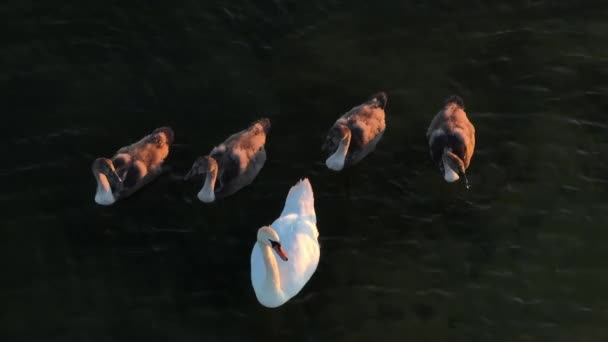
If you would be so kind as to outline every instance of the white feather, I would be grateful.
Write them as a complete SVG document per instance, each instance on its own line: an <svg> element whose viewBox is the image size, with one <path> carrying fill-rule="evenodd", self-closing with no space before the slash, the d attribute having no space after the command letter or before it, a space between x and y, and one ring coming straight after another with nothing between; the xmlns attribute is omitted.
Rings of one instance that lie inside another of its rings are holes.
<svg viewBox="0 0 608 342"><path fill-rule="evenodd" d="M446 181L451 183L456 181L459 180L459 176L457 172L450 168L446 162L444 162L444 178Z"/></svg>
<svg viewBox="0 0 608 342"><path fill-rule="evenodd" d="M343 139L339 144L338 148L336 150L326 161L326 166L330 169L336 171L340 171L344 168L345 160L347 153L349 142L347 142L347 139Z"/></svg>
<svg viewBox="0 0 608 342"><path fill-rule="evenodd" d="M116 200L111 190L107 177L103 174L99 174L97 180L98 184L95 196L95 203L102 205L109 205L114 204Z"/></svg>

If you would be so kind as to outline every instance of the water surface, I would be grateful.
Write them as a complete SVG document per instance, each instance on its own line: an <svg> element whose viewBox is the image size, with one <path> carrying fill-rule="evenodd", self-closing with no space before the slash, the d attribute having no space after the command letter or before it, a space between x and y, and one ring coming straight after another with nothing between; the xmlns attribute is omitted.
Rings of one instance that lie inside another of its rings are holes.
<svg viewBox="0 0 608 342"><path fill-rule="evenodd" d="M249 341L253 340L330 341L601 341L608 339L607 191L608 111L608 7L598 2L544 1L495 4L410 1L186 1L179 5L48 3L9 1L0 6L8 38L1 53L5 151L0 176L4 187L0 199L4 211L0 235L1 295L0 336L3 341ZM301 177L309 177L314 187L322 256L317 272L298 296L279 309L269 310L257 304L249 279L249 258L257 229L279 216L288 189ZM238 194L210 206L196 201L197 184L181 181L194 159L262 115L271 118L273 126L267 142L268 161L256 181ZM94 157L106 156L159 126L172 125L177 135L165 175L129 199L107 208L93 204L95 184L89 168ZM376 152L356 167L338 175L325 169L320 149L325 133L338 116L380 89L388 92L387 131ZM424 134L431 119L447 94L461 94L477 131L477 148L468 174L473 187L467 192L462 184L445 184L430 162Z"/></svg>

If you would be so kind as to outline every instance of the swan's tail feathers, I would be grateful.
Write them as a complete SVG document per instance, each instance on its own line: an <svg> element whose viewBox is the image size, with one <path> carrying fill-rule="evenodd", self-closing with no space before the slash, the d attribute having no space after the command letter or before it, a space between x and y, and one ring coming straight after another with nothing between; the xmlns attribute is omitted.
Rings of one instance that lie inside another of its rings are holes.
<svg viewBox="0 0 608 342"><path fill-rule="evenodd" d="M385 109L387 102L387 96L385 92L382 91L372 95L371 100L375 102L380 108Z"/></svg>
<svg viewBox="0 0 608 342"><path fill-rule="evenodd" d="M445 99L445 105L449 105L449 104L453 103L457 105L461 108L464 109L465 107L463 99L460 96L456 95L451 95Z"/></svg>
<svg viewBox="0 0 608 342"><path fill-rule="evenodd" d="M306 218L316 224L316 216L314 206L314 197L312 187L308 179L304 178L291 188L287 196L283 212L282 212L281 216L292 214L296 214Z"/></svg>
<svg viewBox="0 0 608 342"><path fill-rule="evenodd" d="M267 118L261 118L253 123L253 125L258 124L261 126L265 134L268 134L271 128L271 123L269 119Z"/></svg>

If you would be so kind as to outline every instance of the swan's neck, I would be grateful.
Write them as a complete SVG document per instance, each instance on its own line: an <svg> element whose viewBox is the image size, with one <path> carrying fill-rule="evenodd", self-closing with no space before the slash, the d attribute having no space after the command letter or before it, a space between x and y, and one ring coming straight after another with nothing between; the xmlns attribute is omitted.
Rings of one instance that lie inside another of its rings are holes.
<svg viewBox="0 0 608 342"><path fill-rule="evenodd" d="M205 203L210 203L215 201L215 185L217 177L217 168L213 168L213 169L207 172L204 185L200 192L199 191L198 195L199 200Z"/></svg>
<svg viewBox="0 0 608 342"><path fill-rule="evenodd" d="M268 246L264 244L258 242L262 252L263 258L264 263L266 271L266 276L263 287L265 293L271 293L277 296L282 296L282 292L279 271L276 259L273 254L272 249Z"/></svg>
<svg viewBox="0 0 608 342"><path fill-rule="evenodd" d="M97 190L95 196L95 202L101 205L110 205L115 202L115 198L112 192L111 187L107 178L106 175L99 173L96 178L97 182Z"/></svg>
<svg viewBox="0 0 608 342"><path fill-rule="evenodd" d="M349 134L345 139L341 140L339 145L337 149L334 154L333 154L326 160L326 164L328 168L338 172L344 168L345 160L350 143L351 138Z"/></svg>
<svg viewBox="0 0 608 342"><path fill-rule="evenodd" d="M459 180L459 176L457 172L452 169L447 162L443 161L444 174L444 178L446 181L451 183L456 181Z"/></svg>

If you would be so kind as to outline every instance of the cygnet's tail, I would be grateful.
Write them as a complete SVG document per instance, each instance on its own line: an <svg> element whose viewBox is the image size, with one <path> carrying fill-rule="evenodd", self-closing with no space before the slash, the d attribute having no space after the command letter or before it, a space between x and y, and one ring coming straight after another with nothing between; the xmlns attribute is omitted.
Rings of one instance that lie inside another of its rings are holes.
<svg viewBox="0 0 608 342"><path fill-rule="evenodd" d="M314 197L312 187L308 179L304 178L291 188L288 194L283 211L281 216L292 214L296 214L311 221L316 224L316 216L314 206Z"/></svg>

